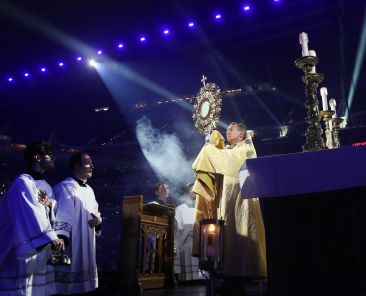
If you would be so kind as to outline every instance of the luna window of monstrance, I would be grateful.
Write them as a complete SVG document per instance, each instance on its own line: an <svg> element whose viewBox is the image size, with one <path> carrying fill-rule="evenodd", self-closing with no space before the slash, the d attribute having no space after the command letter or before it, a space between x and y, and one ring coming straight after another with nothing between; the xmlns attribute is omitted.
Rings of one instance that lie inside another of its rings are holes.
<svg viewBox="0 0 366 296"><path fill-rule="evenodd" d="M206 135L210 133L215 127L220 117L222 100L222 95L221 91L217 85L213 83L206 83L207 77L203 76L201 81L203 85L200 90L196 97L196 103L194 104L193 117L192 115L195 125L195 126L200 133Z"/></svg>

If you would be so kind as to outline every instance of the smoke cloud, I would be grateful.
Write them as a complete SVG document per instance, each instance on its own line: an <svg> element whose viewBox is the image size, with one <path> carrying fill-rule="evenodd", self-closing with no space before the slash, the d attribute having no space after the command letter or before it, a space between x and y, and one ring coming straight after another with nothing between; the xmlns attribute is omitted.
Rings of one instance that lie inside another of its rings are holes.
<svg viewBox="0 0 366 296"><path fill-rule="evenodd" d="M194 159L187 159L182 148L182 144L176 135L162 132L152 126L150 120L144 117L137 121L136 134L138 140L142 151L145 157L159 178L168 182L172 191L171 196L177 200L178 194L184 185L194 180L192 165Z"/></svg>

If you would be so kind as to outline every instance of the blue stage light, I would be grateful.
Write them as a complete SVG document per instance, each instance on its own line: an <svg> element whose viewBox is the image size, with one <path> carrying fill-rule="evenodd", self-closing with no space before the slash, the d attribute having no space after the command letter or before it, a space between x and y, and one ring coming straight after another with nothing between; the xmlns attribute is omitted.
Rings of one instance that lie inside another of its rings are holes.
<svg viewBox="0 0 366 296"><path fill-rule="evenodd" d="M192 29L193 28L195 27L195 23L193 21L189 21L187 25L188 27Z"/></svg>
<svg viewBox="0 0 366 296"><path fill-rule="evenodd" d="M243 7L244 12L249 12L251 10L251 6L249 4L245 4Z"/></svg>
<svg viewBox="0 0 366 296"><path fill-rule="evenodd" d="M216 13L214 19L216 20L214 21L218 21L217 22L222 20L222 14L220 13Z"/></svg>

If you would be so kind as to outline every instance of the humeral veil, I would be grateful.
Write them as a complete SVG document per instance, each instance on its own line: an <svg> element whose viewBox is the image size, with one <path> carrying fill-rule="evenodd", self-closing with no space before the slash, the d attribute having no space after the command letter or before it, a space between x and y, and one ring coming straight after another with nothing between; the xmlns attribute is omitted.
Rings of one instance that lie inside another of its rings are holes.
<svg viewBox="0 0 366 296"><path fill-rule="evenodd" d="M211 135L211 144L205 145L200 152L193 164L196 179L193 190L197 195L196 204L193 249L193 254L197 256L199 252L199 221L203 219L214 219L221 218L225 221L224 244L223 275L263 279L267 278L265 231L260 206L258 198L247 199L240 196L240 187L238 175L240 167L246 159L256 157L256 152L250 137L234 145L224 147L224 139L218 131L214 131Z"/></svg>

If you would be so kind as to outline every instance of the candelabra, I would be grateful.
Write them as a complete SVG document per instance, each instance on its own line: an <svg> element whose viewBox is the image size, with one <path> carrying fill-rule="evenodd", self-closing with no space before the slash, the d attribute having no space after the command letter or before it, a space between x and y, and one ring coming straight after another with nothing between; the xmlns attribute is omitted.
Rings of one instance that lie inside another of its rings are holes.
<svg viewBox="0 0 366 296"><path fill-rule="evenodd" d="M331 110L324 110L320 112L321 117L322 116L326 130L325 132L326 140L326 147L329 149L337 148L335 147L335 143L333 135L333 127L332 116L335 112Z"/></svg>
<svg viewBox="0 0 366 296"><path fill-rule="evenodd" d="M334 148L339 148L340 146L339 131L340 125L343 121L345 119L339 118L332 118L333 129L334 141Z"/></svg>
<svg viewBox="0 0 366 296"><path fill-rule="evenodd" d="M305 135L306 137L306 142L303 147L303 151L314 151L324 149L325 147L324 141L322 137L323 131L320 124L320 117L318 100L317 95L317 91L318 85L324 80L324 75L319 73L313 73L312 69L316 66L318 62L318 58L314 56L304 56L299 58L295 61L295 65L303 71L305 75L302 78L303 83L304 81L306 91L305 91L307 99L305 105L307 109L307 113L305 121L308 125Z"/></svg>

